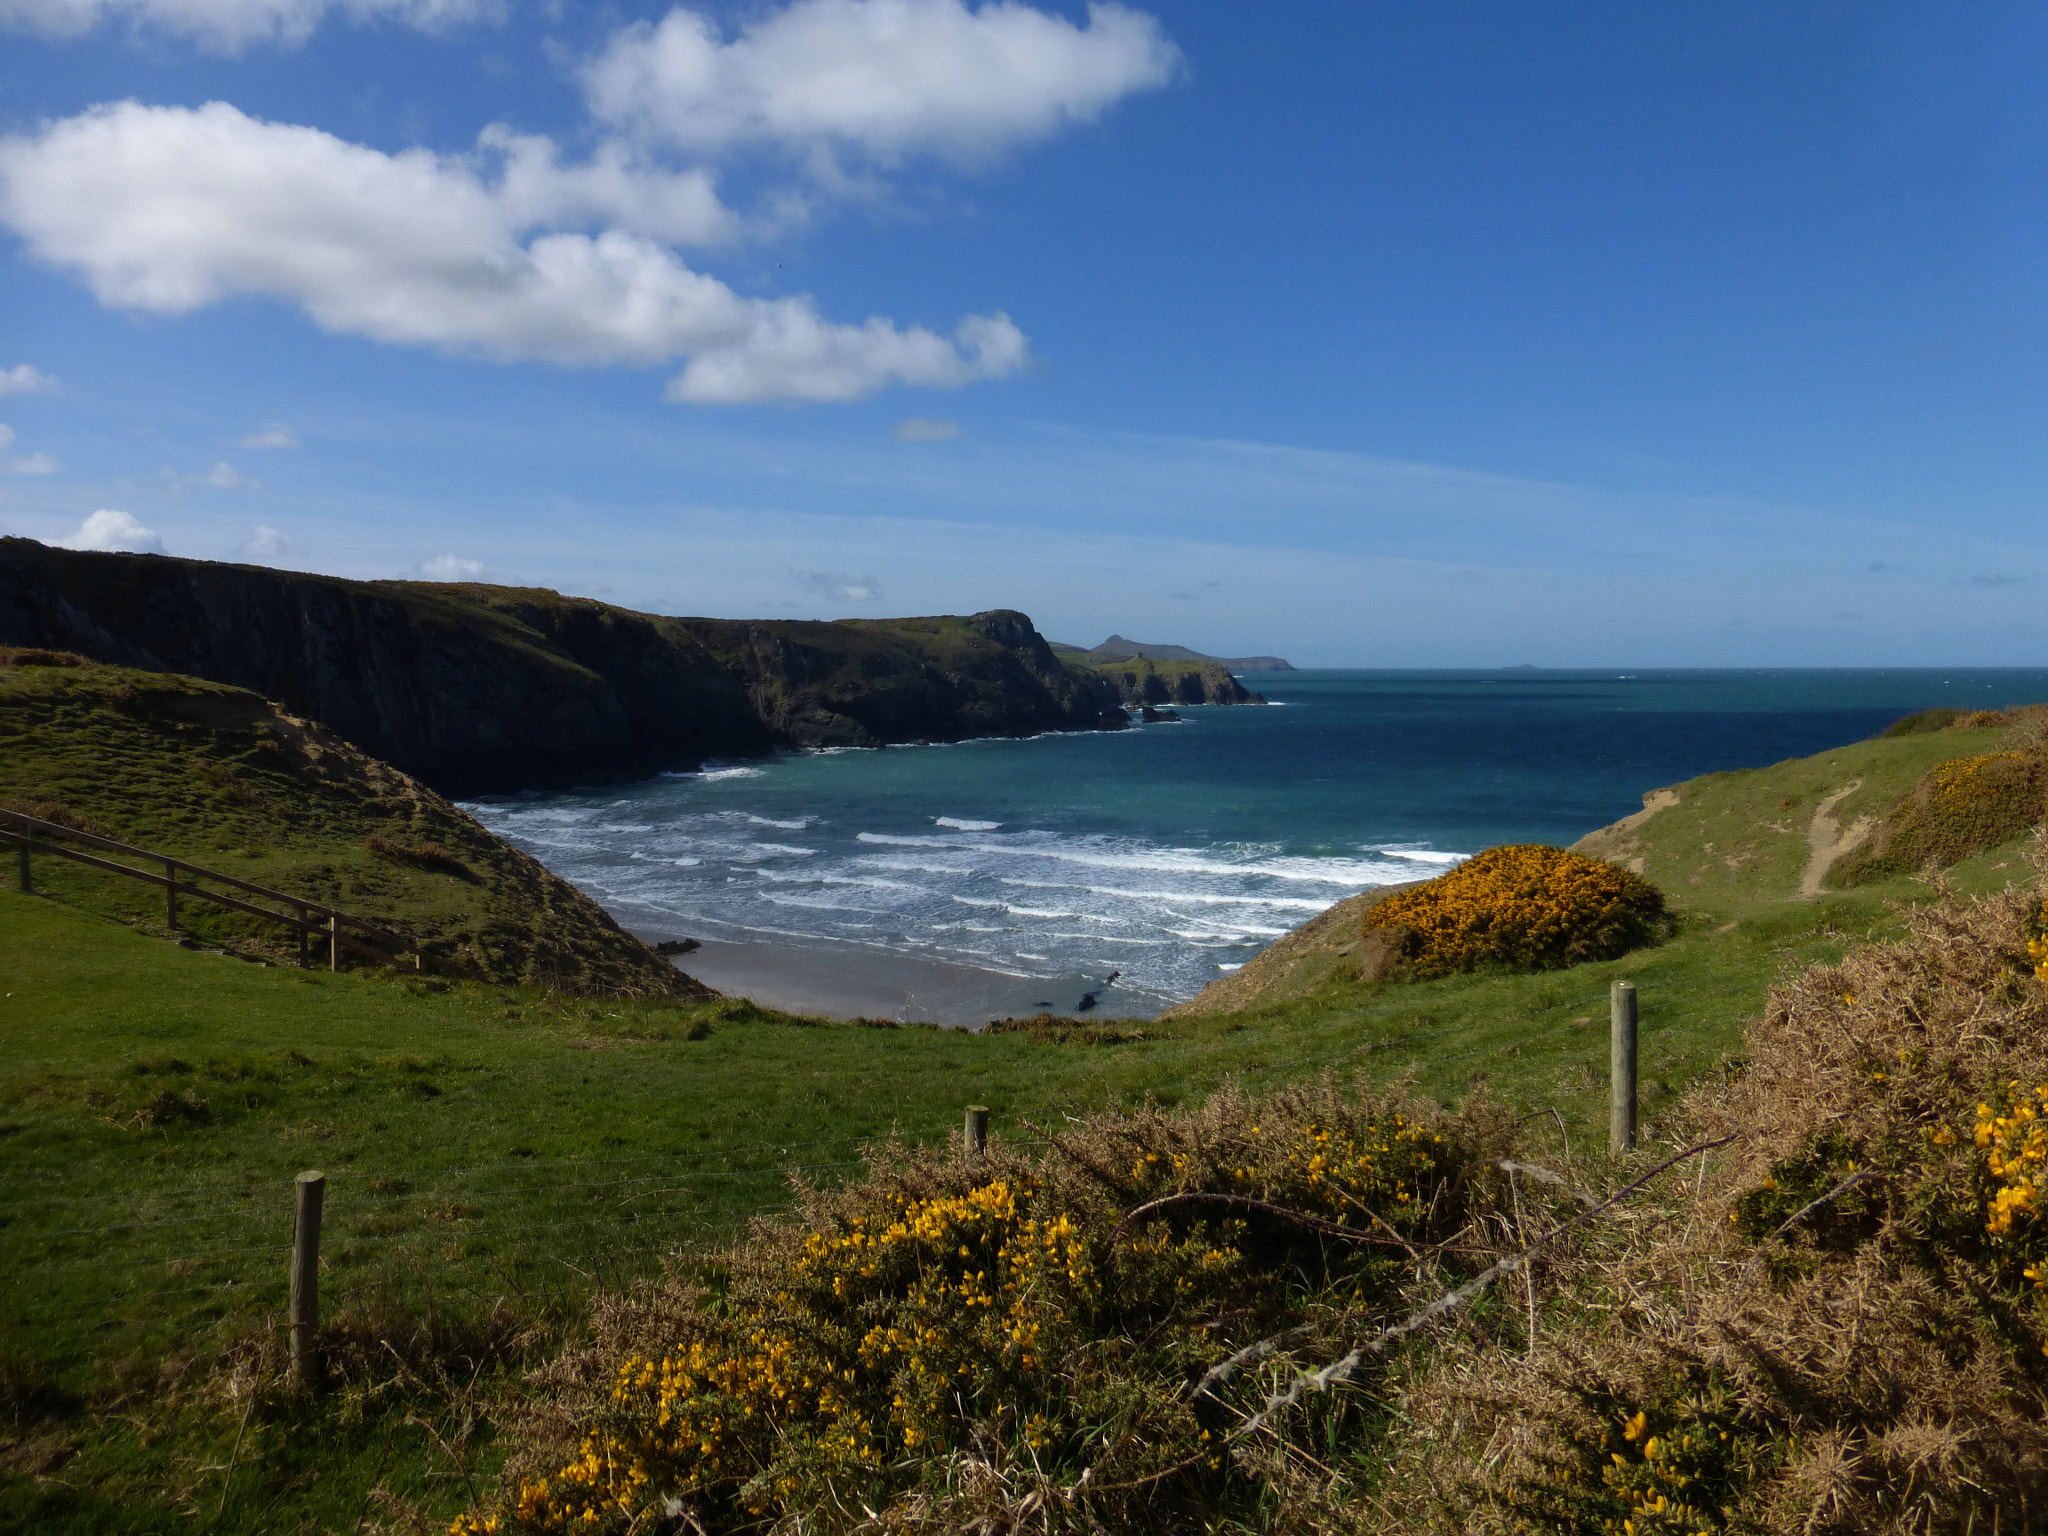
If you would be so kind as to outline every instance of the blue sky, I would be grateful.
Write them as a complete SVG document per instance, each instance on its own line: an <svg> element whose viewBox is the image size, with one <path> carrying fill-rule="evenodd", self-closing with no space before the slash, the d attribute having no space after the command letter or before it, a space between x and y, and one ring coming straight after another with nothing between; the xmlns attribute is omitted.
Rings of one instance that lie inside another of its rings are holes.
<svg viewBox="0 0 2048 1536"><path fill-rule="evenodd" d="M2048 18L2023 5L969 4L962 0L800 0L700 7L521 0L0 0L0 532L364 576L478 576L688 614L839 617L1023 607L1053 636L1091 644L1110 632L1327 665L2039 665L2048 649L2044 305Z"/></svg>

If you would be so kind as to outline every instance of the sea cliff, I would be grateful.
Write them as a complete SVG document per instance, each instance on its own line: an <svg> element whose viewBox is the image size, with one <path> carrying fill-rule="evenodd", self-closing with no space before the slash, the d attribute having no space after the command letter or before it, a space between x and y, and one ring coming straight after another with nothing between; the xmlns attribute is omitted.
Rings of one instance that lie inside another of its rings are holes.
<svg viewBox="0 0 2048 1536"><path fill-rule="evenodd" d="M1164 660L1140 657L1106 661L1067 655L1069 665L1084 666L1116 687L1121 702L1128 707L1215 704L1265 704L1264 696L1246 690L1223 664L1212 661Z"/></svg>
<svg viewBox="0 0 2048 1536"><path fill-rule="evenodd" d="M1003 610L961 618L824 622L682 619L642 613L540 589L397 581L362 582L258 567L147 555L77 552L0 538L0 644L54 648L145 670L175 672L248 689L327 726L359 748L452 795L630 779L786 746L857 745L1114 727L1125 723L1113 685L1056 659L1025 615Z"/></svg>

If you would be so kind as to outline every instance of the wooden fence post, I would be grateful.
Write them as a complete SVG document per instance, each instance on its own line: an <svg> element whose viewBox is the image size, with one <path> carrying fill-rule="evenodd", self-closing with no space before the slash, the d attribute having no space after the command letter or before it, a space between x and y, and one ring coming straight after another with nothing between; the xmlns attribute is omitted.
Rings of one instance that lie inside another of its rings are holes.
<svg viewBox="0 0 2048 1536"><path fill-rule="evenodd" d="M339 916L335 914L330 914L327 927L330 972L338 972L340 951Z"/></svg>
<svg viewBox="0 0 2048 1536"><path fill-rule="evenodd" d="M292 1385L302 1390L318 1391L322 1376L318 1340L318 1263L324 1191L324 1172L309 1171L300 1173L295 1180L296 1216L290 1273L290 1355Z"/></svg>
<svg viewBox="0 0 2048 1536"><path fill-rule="evenodd" d="M177 895L176 888L177 866L174 860L166 858L164 862L166 881L167 925L172 932L178 931Z"/></svg>
<svg viewBox="0 0 2048 1536"><path fill-rule="evenodd" d="M1637 1137L1637 1076L1638 1008L1636 988L1631 982L1618 980L1612 983L1610 1002L1611 1022L1610 1045L1610 1152L1617 1156L1634 1149Z"/></svg>
<svg viewBox="0 0 2048 1536"><path fill-rule="evenodd" d="M963 1146L963 1159L970 1167L979 1162L986 1150L990 1111L986 1106L972 1105L966 1107Z"/></svg>

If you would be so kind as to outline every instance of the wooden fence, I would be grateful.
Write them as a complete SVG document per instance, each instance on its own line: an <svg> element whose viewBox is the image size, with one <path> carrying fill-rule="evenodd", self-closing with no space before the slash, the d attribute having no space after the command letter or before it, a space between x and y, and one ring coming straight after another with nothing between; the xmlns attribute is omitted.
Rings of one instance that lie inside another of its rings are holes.
<svg viewBox="0 0 2048 1536"><path fill-rule="evenodd" d="M186 896L274 922L297 932L300 967L309 966L314 945L324 946L329 970L339 970L343 949L382 965L423 973L431 962L414 944L349 913L199 866L173 857L15 811L0 809L0 845L12 844L17 850L19 886L24 893L33 891L32 855L54 856L157 886L165 892L167 926L178 931L178 898ZM58 839L160 866L163 873L63 846ZM240 895L202 888L200 880L231 888ZM257 898L283 906L279 911L247 898Z"/></svg>

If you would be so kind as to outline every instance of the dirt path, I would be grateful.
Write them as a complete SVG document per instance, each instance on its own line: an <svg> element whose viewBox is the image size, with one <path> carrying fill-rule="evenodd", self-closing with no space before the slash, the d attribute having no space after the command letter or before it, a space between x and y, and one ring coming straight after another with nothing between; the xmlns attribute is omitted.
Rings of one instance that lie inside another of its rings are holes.
<svg viewBox="0 0 2048 1536"><path fill-rule="evenodd" d="M1816 808L1807 832L1810 854L1800 885L1800 897L1811 900L1822 894L1822 882L1835 861L1862 843L1876 825L1876 817L1861 817L1844 830L1834 816L1834 808L1863 785L1858 777L1825 797Z"/></svg>

